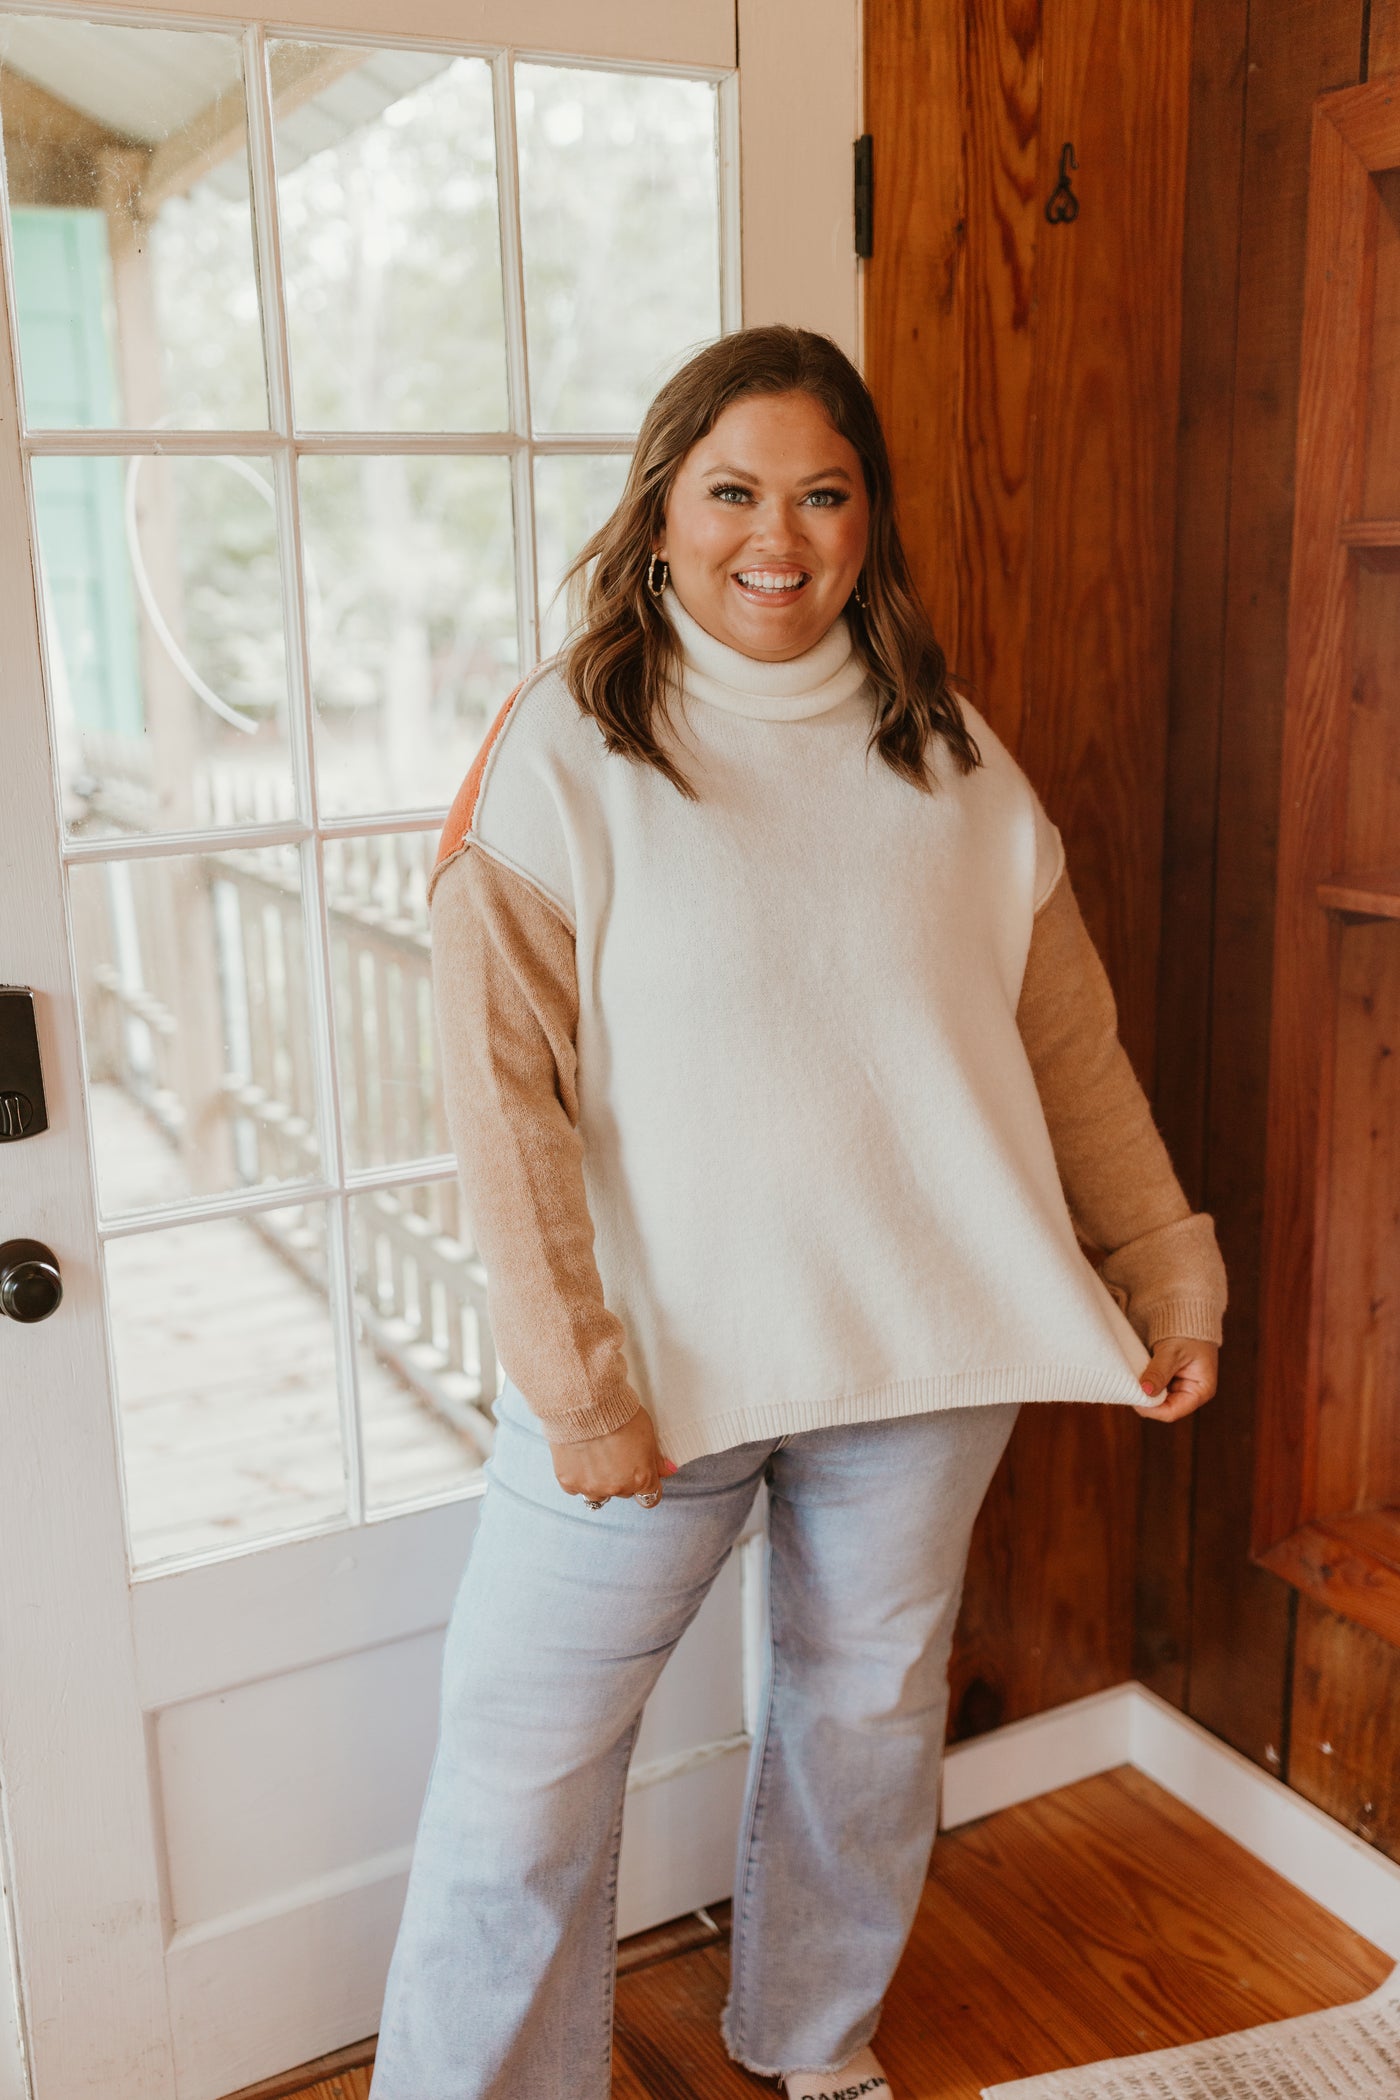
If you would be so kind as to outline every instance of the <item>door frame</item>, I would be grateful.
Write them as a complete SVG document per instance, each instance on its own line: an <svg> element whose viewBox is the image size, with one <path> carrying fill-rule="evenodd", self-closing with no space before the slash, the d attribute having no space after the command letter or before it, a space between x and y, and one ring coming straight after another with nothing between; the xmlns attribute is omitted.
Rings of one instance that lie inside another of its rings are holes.
<svg viewBox="0 0 1400 2100"><path fill-rule="evenodd" d="M60 1315L33 1328L4 1321L0 1461L9 1505L0 1534L0 1880L17 1976L17 2020L0 2011L0 2090L43 2100L175 2100L167 1973L167 1903L158 1868L152 1732L141 1693L155 1667L161 1607L134 1614L120 1502L120 1473L102 1307L94 1178L86 1140L79 1012L69 953L59 855L60 817L43 690L39 609L17 411L17 347L7 320L0 330L0 716L6 724L6 763L0 770L0 859L7 905L2 975L34 988L50 1124L46 1136L0 1149L0 1226L54 1245L64 1273ZM512 47L543 55L624 58L644 43L650 62L729 70L742 51L736 168L744 319L787 319L828 332L858 359L861 349L860 269L852 250L850 159L821 152L834 127L860 132L860 0L576 0L511 0ZM463 46L490 44L501 0L408 0L391 28L377 0L306 0L294 19L258 0L231 14L206 0L159 8L32 0L26 11L112 21L197 23ZM376 1558L389 1555L402 1524L432 1522L431 1550L455 1567L474 1520L473 1502L378 1522L346 1594L346 1611L362 1609ZM257 1556L273 1589L299 1549L296 1543ZM0 255L0 295L11 271L8 251ZM60 1647L46 1636L56 1619L66 1630Z"/></svg>

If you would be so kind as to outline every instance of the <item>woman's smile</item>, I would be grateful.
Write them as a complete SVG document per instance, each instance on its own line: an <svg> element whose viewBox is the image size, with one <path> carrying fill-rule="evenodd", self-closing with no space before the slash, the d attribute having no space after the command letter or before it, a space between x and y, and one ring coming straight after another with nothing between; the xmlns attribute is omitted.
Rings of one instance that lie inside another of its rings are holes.
<svg viewBox="0 0 1400 2100"><path fill-rule="evenodd" d="M807 572L792 568L772 569L751 565L743 570L734 572L733 581L750 601L766 605L793 604L811 580Z"/></svg>

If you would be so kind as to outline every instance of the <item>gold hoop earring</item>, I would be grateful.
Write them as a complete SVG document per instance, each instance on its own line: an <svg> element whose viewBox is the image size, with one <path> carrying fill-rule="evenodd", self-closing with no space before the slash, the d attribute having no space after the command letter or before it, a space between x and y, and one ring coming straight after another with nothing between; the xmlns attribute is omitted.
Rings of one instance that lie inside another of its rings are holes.
<svg viewBox="0 0 1400 2100"><path fill-rule="evenodd" d="M665 559L654 553L648 565L647 578L647 588L652 595L659 598L663 595L669 581L669 566ZM656 578L659 564L660 579Z"/></svg>
<svg viewBox="0 0 1400 2100"><path fill-rule="evenodd" d="M861 582L858 578L854 587L854 595L857 605L863 612L867 610L867 601L861 586Z"/></svg>

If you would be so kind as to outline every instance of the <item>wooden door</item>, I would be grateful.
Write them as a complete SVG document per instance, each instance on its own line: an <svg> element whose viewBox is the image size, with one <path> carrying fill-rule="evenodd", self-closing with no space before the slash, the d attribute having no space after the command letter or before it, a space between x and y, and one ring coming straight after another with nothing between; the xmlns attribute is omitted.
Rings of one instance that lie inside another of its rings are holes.
<svg viewBox="0 0 1400 2100"><path fill-rule="evenodd" d="M910 559L955 673L1027 770L1064 835L1070 876L1117 993L1120 1033L1142 1081L1152 1091L1166 764L1186 136L1193 12L1188 0L1143 9L1127 0L1067 0L1053 8L1000 0L866 0L867 116L874 149L874 241L867 288L867 368L891 444ZM1134 1674L1134 1583L1140 1560L1150 1580L1159 1531L1191 1479L1192 1429L1152 1427L1121 1411L1057 1406L1026 1411L978 1520L953 1664L953 1734L969 1735L1111 1685Z"/></svg>
<svg viewBox="0 0 1400 2100"><path fill-rule="evenodd" d="M0 8L6 195L0 359L0 845L7 895L0 975L35 990L50 1128L0 1149L5 1232L42 1239L60 1261L64 1301L40 1324L1 1319L0 1622L5 1865L32 2100L208 2100L373 2030L433 1737L440 1635L473 1529L498 1375L480 1269L448 1154L435 1073L423 886L441 816L500 697L559 631L553 592L567 557L613 498L648 393L688 347L747 316L812 321L857 346L848 180L856 78L853 6L778 7L740 36L733 5L411 0L388 16L358 0L260 14L122 9L92 25L63 7ZM628 1931L726 1894L751 1705L743 1635L761 1607L761 1546L732 1562L657 1690L633 1765L621 1918Z"/></svg>
<svg viewBox="0 0 1400 2100"><path fill-rule="evenodd" d="M1399 1248L1400 1086L1394 1053L1400 1014L1400 295L1400 75L1322 97L1315 107L1310 178L1274 962L1254 1546L1263 1563L1335 1612L1400 1647L1400 1315L1392 1282Z"/></svg>

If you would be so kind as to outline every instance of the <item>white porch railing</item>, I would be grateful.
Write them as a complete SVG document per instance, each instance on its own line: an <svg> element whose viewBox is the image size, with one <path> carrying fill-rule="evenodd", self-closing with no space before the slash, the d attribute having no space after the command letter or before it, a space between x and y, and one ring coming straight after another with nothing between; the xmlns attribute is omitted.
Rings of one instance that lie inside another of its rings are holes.
<svg viewBox="0 0 1400 2100"><path fill-rule="evenodd" d="M84 993L89 1064L92 1079L116 1083L146 1110L154 1141L177 1149L191 1190L289 1183L289 1207L247 1219L310 1284L326 1291L326 1263L315 1206L296 1207L295 1184L322 1172L313 1029L301 893L295 861L284 849L234 847L186 859L108 863L104 884L74 890L79 956L88 960ZM328 842L323 848L344 1156L352 1169L412 1162L450 1152L437 1066L426 889L435 839L425 833ZM413 1394L485 1456L498 1377L482 1267L455 1178L364 1191L350 1198L356 1313L361 1339ZM224 819L249 816L225 787L217 796Z"/></svg>

